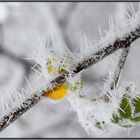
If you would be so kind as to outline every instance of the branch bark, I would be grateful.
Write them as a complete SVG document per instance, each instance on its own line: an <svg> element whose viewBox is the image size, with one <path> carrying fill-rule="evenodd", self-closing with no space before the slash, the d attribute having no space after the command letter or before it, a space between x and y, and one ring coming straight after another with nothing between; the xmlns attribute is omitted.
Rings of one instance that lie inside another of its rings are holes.
<svg viewBox="0 0 140 140"><path fill-rule="evenodd" d="M117 38L113 43L106 46L102 49L94 53L89 56L88 56L81 61L75 65L72 66L73 76L86 69L94 64L95 64L107 56L111 54L121 48L127 49L133 41L140 37L140 27L134 30L136 31L132 31L128 34L124 36L126 37L121 38ZM23 103L19 108L15 109L16 110L12 112L3 117L3 118L0 122L0 131L1 131L8 126L19 117L28 110L40 101L42 98L43 91L38 93L39 92L34 93L31 97L24 102ZM52 81L51 82L51 87L52 89L59 85L64 83L67 76L69 76L69 72L65 72L56 78ZM47 91L51 89L49 88L45 90Z"/></svg>

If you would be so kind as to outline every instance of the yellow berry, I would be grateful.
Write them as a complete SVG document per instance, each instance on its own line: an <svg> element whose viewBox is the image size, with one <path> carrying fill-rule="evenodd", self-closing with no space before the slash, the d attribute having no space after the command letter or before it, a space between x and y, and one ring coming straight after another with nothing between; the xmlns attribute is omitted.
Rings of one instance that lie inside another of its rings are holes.
<svg viewBox="0 0 140 140"><path fill-rule="evenodd" d="M60 85L56 87L52 90L46 91L44 91L42 95L52 99L54 100L58 100L64 98L67 92L67 87L64 83L63 85Z"/></svg>

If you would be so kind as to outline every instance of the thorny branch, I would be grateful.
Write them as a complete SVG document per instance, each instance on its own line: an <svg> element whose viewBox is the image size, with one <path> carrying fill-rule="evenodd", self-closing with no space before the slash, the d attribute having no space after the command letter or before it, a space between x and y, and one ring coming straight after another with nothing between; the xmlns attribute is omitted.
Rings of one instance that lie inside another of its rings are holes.
<svg viewBox="0 0 140 140"><path fill-rule="evenodd" d="M113 53L119 49L122 48L127 49L133 41L140 37L140 27L138 27L135 31L131 31L129 34L125 35L126 36L122 38L118 38L111 44L98 51L97 52L92 54L78 63L76 65L72 66L73 74L73 76L86 69L94 64L95 64L107 56ZM43 91L39 93L37 92L35 93L28 99L18 108L17 109L6 116L4 116L2 120L0 122L0 131L1 131L9 125L24 113L36 104L42 99L42 95ZM59 85L60 84L64 83L67 76L69 76L69 72L67 72L62 74L52 81L51 82L51 88L53 88ZM51 89L49 88L45 90L47 91Z"/></svg>

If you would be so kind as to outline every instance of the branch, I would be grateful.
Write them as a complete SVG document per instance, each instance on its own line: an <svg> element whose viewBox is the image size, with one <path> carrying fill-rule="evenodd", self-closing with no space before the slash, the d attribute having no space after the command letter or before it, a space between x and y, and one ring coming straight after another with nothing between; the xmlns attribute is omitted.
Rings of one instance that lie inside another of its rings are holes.
<svg viewBox="0 0 140 140"><path fill-rule="evenodd" d="M110 89L113 90L117 85L119 81L120 76L125 63L127 57L129 52L130 46L127 48L125 48L121 50L122 51L118 53L121 55L117 57L119 57L118 63L117 63L115 71L113 73L113 77L111 82L110 83ZM126 4L122 3L118 3L116 18L120 19L120 17L124 20L128 19L127 18L125 14L126 11L129 12L127 8L126 9ZM109 98L106 94L102 96L99 98L106 102L109 102ZM107 94L109 95L108 91Z"/></svg>
<svg viewBox="0 0 140 140"><path fill-rule="evenodd" d="M20 116L36 104L41 100L42 96L38 95L34 94L36 95L34 95L29 99L28 99L24 102L23 103L21 106L21 107L18 108L13 112L8 115L3 117L3 118L0 122L0 131L2 131L4 129L14 121Z"/></svg>
<svg viewBox="0 0 140 140"><path fill-rule="evenodd" d="M73 72L73 76L86 69L94 64L95 64L107 56L113 53L119 49L122 48L128 48L132 42L136 40L139 36L140 38L140 27L138 27L138 28L133 31L132 31L126 35L125 33L124 36L126 36L122 38L118 38L113 41L113 43L106 46L102 49L88 56L81 61L75 65L74 65L71 67ZM24 113L40 101L42 98L43 91L38 93L39 92L34 93L31 97L21 104L21 106L15 109L16 110L7 115L3 117L3 118L0 122L0 131L1 131L9 125ZM65 72L56 78L52 81L51 82L51 90L52 89L59 85L64 83L66 79L69 75L69 72ZM46 91L49 91L50 89L49 87Z"/></svg>
<svg viewBox="0 0 140 140"><path fill-rule="evenodd" d="M128 55L130 48L130 46L126 47L128 48L124 48L121 52L121 55L119 59L119 61L117 65L116 69L113 76L112 82L110 84L110 89L113 90L117 85L122 71L125 63L126 61L126 59ZM98 98L106 102L109 102L109 96L108 98L109 94L107 91L108 97L106 94ZM96 99L93 99L94 102Z"/></svg>
<svg viewBox="0 0 140 140"><path fill-rule="evenodd" d="M122 50L120 58L117 66L117 70L115 71L113 80L110 86L111 90L112 89L115 87L116 87L117 84L121 73L123 68L126 61L126 59L128 55L130 49L130 45L129 47Z"/></svg>
<svg viewBox="0 0 140 140"><path fill-rule="evenodd" d="M121 38L116 39L112 44L110 44L106 47L105 47L96 53L92 54L77 64L74 70L73 70L76 74L84 70L85 69L86 69L92 65L95 64L101 60L105 57L113 53L117 50L121 48L128 48L132 42L136 40L139 36L140 38L140 27L138 28L134 31L132 31L125 37L121 39Z"/></svg>

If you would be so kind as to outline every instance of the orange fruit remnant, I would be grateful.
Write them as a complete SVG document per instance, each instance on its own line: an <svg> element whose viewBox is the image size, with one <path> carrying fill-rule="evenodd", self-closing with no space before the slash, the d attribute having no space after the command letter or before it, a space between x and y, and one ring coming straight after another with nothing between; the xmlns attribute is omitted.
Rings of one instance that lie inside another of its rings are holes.
<svg viewBox="0 0 140 140"><path fill-rule="evenodd" d="M58 100L64 98L67 92L67 86L63 84L64 85L60 85L56 87L52 90L46 91L44 91L42 95L52 99L54 100Z"/></svg>

